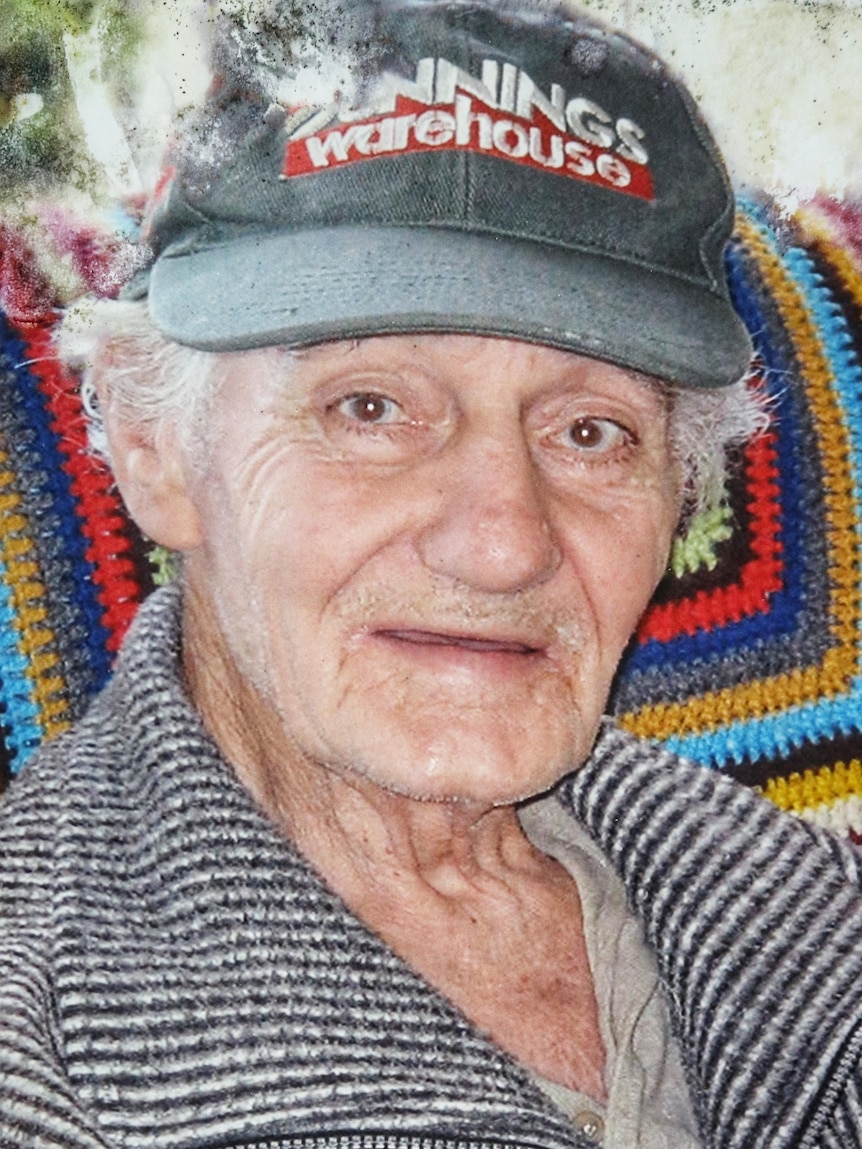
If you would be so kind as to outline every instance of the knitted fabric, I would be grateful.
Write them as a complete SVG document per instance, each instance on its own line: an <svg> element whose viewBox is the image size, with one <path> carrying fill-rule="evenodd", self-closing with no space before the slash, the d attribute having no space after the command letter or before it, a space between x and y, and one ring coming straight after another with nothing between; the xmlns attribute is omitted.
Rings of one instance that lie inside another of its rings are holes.
<svg viewBox="0 0 862 1149"><path fill-rule="evenodd" d="M852 836L862 837L862 591L859 578L862 535L862 211L825 201L809 204L792 220L778 220L766 203L744 203L727 263L734 299L753 336L757 353L756 383L770 395L771 427L733 462L724 505L695 521L675 550L671 567L624 660L612 698L612 708L625 728L764 790L777 804ZM51 355L50 332L56 313L44 261L10 245L8 228L0 279L6 315L0 333L0 778L18 770L39 743L73 722L106 679L124 630L155 579L154 558L126 517L104 466L87 453L80 398L75 383Z"/></svg>
<svg viewBox="0 0 862 1149"><path fill-rule="evenodd" d="M765 388L770 400L771 428L744 451L728 482L725 512L695 526L693 536L675 553L676 571L660 589L626 657L614 692L614 709L624 727L707 766L719 768L759 788L780 805L853 836L862 831L862 717L860 559L862 540L862 375L858 361L862 337L862 261L850 241L846 222L860 216L830 214L830 205L812 205L796 219L775 224L765 206L745 204L728 257L728 276L735 302L752 334L756 351L755 385Z"/></svg>
<svg viewBox="0 0 862 1149"><path fill-rule="evenodd" d="M107 468L89 452L78 386L53 357L50 327L40 324L17 329L0 316L0 697L2 701L2 757L7 769L16 770L43 740L65 730L108 679L111 661L141 599L153 585L138 536L125 514Z"/></svg>
<svg viewBox="0 0 862 1149"><path fill-rule="evenodd" d="M142 609L116 678L78 728L29 766L0 811L0 1146L62 1145L77 1149L282 1146L282 1138L338 1132L405 1134L404 1149L420 1149L428 1135L509 1141L542 1149L576 1149L585 1143L531 1081L525 1070L489 1042L350 913L258 809L220 756L189 705L178 675L179 622L175 588L166 588ZM57 1009L53 1048L62 1050L62 1088L52 1078L52 1057L39 1043L32 1005L51 996ZM52 989L44 996L35 986L46 975Z"/></svg>
<svg viewBox="0 0 862 1149"><path fill-rule="evenodd" d="M164 588L139 612L116 677L77 729L47 747L0 806L0 1145L7 1149L62 1145L66 1149L444 1149L494 1148L587 1149L589 1142L545 1099L520 1065L495 1046L356 918L260 811L212 744L186 697L179 674L179 606L174 588ZM681 1050L703 1145L718 1149L841 1149L862 1144L862 951L862 855L821 830L783 814L745 788L655 749L608 724L587 764L532 810L534 833L547 806L564 819L574 813L618 872L655 955Z"/></svg>

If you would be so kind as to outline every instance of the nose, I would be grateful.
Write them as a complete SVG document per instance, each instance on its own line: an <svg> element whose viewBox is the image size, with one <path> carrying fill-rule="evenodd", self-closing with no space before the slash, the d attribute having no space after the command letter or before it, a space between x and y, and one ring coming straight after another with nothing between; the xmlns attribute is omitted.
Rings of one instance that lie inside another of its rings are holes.
<svg viewBox="0 0 862 1149"><path fill-rule="evenodd" d="M519 428L518 433L506 441L495 435L468 435L449 463L446 474L437 474L439 497L435 518L418 536L417 548L424 565L436 574L485 593L512 593L543 583L558 569L562 556L549 518L547 500L541 481Z"/></svg>

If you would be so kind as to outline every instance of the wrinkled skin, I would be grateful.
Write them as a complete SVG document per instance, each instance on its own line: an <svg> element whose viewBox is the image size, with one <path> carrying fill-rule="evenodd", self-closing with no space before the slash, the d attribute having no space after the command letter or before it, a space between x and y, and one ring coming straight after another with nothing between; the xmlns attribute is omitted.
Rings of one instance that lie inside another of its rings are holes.
<svg viewBox="0 0 862 1149"><path fill-rule="evenodd" d="M217 732L229 709L241 756L268 759L278 769L298 757L412 797L505 804L546 789L588 754L621 653L664 567L678 508L677 478L668 447L665 402L659 390L626 370L568 353L508 340L453 335L381 338L325 345L291 357L273 348L236 355L213 408L210 456L197 469L178 459L177 538L170 523L155 534L186 551L190 641L205 650L208 673L235 702L208 715Z"/></svg>

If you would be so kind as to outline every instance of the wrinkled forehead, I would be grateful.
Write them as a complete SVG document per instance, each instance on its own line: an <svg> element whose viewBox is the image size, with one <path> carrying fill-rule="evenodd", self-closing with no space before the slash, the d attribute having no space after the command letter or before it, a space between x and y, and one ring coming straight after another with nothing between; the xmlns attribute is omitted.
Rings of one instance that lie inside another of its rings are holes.
<svg viewBox="0 0 862 1149"><path fill-rule="evenodd" d="M674 388L671 383L602 357L585 355L539 342L501 336L458 332L417 332L401 334L387 334L345 339L334 339L303 347L278 346L274 352L299 364L328 363L349 365L354 362L369 360L402 359L415 362L436 363L456 369L460 365L492 352L501 360L517 356L529 358L548 372L582 375L601 373L609 377L614 376L663 395Z"/></svg>
<svg viewBox="0 0 862 1149"><path fill-rule="evenodd" d="M514 400L521 403L552 392L592 390L603 395L629 399L661 418L672 406L675 389L669 382L610 361L529 341L486 335L421 332L327 341L299 348L278 345L241 353L217 356L223 362L244 364L240 374L247 378L247 362L260 362L272 376L293 379L298 391L320 379L337 379L342 375L369 390L386 386L386 380L402 375L420 387L442 387L456 393L464 386L476 391L487 400Z"/></svg>

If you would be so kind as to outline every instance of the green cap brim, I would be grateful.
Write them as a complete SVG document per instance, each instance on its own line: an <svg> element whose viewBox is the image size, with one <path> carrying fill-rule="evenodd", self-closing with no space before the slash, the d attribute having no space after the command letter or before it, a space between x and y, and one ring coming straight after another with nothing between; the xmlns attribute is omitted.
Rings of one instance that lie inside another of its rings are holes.
<svg viewBox="0 0 862 1149"><path fill-rule="evenodd" d="M360 226L236 235L208 245L198 242L167 249L152 268L148 302L154 324L170 339L208 351L234 351L274 344L297 346L370 335L435 331L487 334L535 342L600 358L686 387L711 388L728 385L744 376L752 354L748 333L727 299L679 277L603 256L504 237L444 230Z"/></svg>

